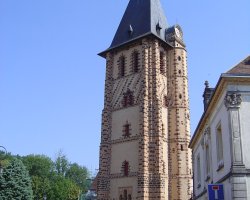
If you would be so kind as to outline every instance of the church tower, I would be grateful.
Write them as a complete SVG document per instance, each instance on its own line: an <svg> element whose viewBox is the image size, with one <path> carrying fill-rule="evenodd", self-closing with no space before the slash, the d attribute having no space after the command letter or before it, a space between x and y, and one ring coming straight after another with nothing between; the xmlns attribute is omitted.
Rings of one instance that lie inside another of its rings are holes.
<svg viewBox="0 0 250 200"><path fill-rule="evenodd" d="M192 183L191 152L188 148L190 137L190 129L188 87L186 51L181 27L177 25L169 27L159 0L130 0L110 47L99 55L106 59L106 74L104 107L102 115L102 123L100 151L100 162L98 178L98 189L97 194L99 200L187 200L191 198Z"/></svg>

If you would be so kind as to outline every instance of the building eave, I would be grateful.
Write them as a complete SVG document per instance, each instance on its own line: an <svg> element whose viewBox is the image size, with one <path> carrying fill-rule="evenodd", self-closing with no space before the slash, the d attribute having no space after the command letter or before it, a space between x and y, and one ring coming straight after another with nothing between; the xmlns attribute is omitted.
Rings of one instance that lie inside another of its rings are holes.
<svg viewBox="0 0 250 200"><path fill-rule="evenodd" d="M120 48L124 46L129 45L132 43L144 38L150 36L152 36L158 39L162 42L164 43L171 48L175 48L172 45L156 35L151 32L149 32L136 38L131 39L131 40L118 45L113 47L111 47L107 49L106 50L99 53L97 54L100 56L104 58L106 58L106 54L111 51L116 50L114 49Z"/></svg>
<svg viewBox="0 0 250 200"><path fill-rule="evenodd" d="M214 106L217 102L217 100L221 97L223 88L225 88L226 85L231 82L235 82L239 83L239 82L246 80L250 82L250 74L236 74L222 73L217 83L213 94L210 100L206 109L203 113L195 130L190 142L189 147L189 148L193 148L202 133L202 131L207 122L207 120L212 112L214 108ZM243 79L240 81L239 80L239 79Z"/></svg>
<svg viewBox="0 0 250 200"><path fill-rule="evenodd" d="M214 99L214 97L217 93L219 87L222 81L222 76L220 76L219 80L216 85L214 92L205 110L202 115L196 128L190 142L189 147L189 148L193 148L194 145L197 140L198 140L201 133L201 131L199 131L204 123L205 119L207 118L209 114L209 110L211 110L211 108L210 108L212 103Z"/></svg>

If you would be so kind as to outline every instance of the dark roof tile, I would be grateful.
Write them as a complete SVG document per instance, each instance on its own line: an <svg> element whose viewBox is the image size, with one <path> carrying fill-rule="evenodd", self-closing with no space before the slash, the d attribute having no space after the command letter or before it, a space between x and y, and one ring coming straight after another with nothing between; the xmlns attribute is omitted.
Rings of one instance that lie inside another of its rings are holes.
<svg viewBox="0 0 250 200"><path fill-rule="evenodd" d="M130 0L119 26L109 49L116 47L146 35L147 34L153 34L165 41L165 31L168 27L167 21L163 10L161 5L160 0Z"/></svg>
<svg viewBox="0 0 250 200"><path fill-rule="evenodd" d="M234 67L227 72L225 73L228 74L250 74L250 56L247 57L247 58L242 61Z"/></svg>

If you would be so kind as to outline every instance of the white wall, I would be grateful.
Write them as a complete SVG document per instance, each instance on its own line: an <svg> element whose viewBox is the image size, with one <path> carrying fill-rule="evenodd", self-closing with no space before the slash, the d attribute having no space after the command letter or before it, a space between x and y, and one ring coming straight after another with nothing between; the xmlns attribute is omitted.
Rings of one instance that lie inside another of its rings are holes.
<svg viewBox="0 0 250 200"><path fill-rule="evenodd" d="M214 183L217 182L227 174L230 172L231 164L231 150L230 139L231 137L229 133L230 133L229 124L229 116L225 106L224 105L224 94L223 97L220 101L219 103L221 103L215 109L216 112L211 116L210 121L211 134L212 154L212 165L213 173L212 171L213 176L212 178ZM221 125L222 132L223 148L223 156L224 166L221 170L217 171L218 170L217 153L217 140L216 136L217 132L217 127L220 123Z"/></svg>

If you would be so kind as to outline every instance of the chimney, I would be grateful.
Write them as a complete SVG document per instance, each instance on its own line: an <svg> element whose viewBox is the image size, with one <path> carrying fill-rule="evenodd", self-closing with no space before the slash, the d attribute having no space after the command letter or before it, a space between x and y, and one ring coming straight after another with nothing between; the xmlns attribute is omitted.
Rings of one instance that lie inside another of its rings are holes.
<svg viewBox="0 0 250 200"><path fill-rule="evenodd" d="M205 81L205 89L203 95L204 110L205 111L213 94L214 90L214 88L210 88L209 86L209 82L207 81Z"/></svg>

